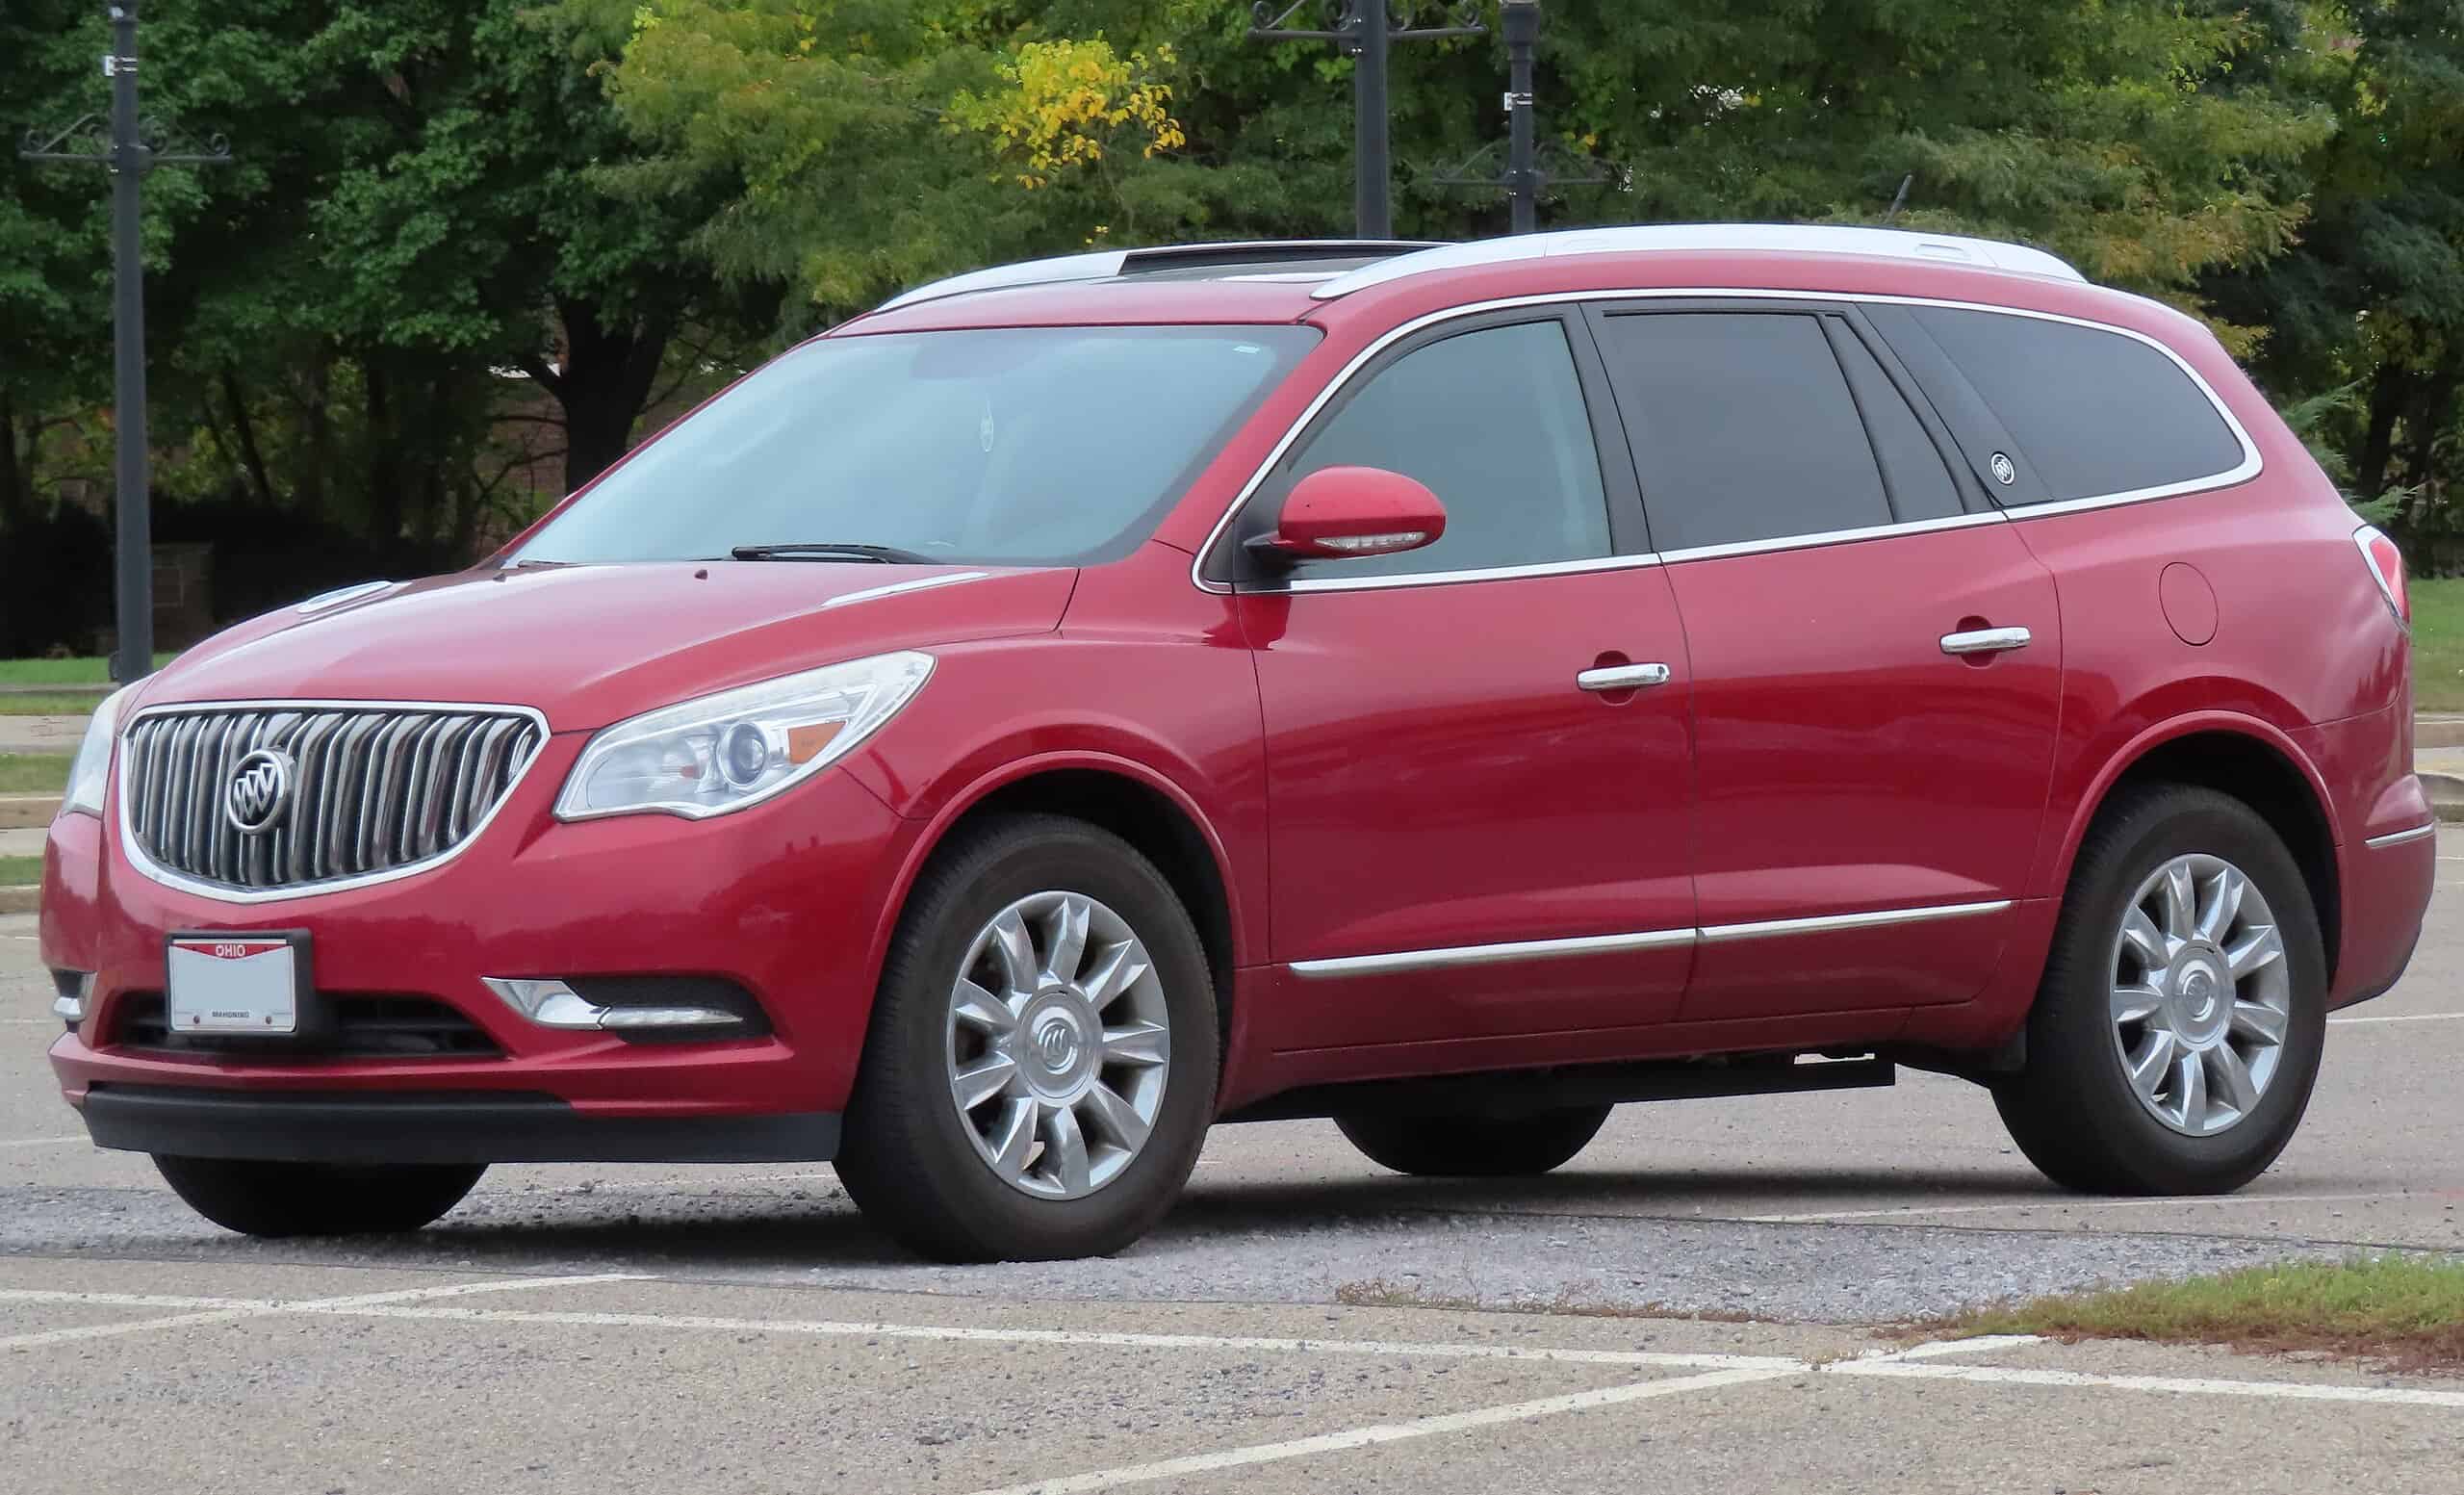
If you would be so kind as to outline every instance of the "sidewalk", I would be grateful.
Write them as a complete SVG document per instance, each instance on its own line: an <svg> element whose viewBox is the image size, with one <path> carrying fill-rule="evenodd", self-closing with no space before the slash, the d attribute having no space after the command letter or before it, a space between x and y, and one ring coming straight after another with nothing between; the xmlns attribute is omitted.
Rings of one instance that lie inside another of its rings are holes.
<svg viewBox="0 0 2464 1495"><path fill-rule="evenodd" d="M0 753L74 754L85 733L88 718L84 716L23 716L0 714Z"/></svg>

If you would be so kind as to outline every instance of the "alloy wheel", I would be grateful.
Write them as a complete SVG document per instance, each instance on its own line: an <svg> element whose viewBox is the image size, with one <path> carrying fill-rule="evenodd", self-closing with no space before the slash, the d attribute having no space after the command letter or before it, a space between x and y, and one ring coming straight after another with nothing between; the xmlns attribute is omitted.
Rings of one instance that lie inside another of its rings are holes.
<svg viewBox="0 0 2464 1495"><path fill-rule="evenodd" d="M2114 1041L2138 1101L2166 1127L2192 1136L2213 1136L2237 1124L2256 1107L2277 1071L2291 1017L2291 981L2282 940L2264 894L2241 869L2214 855L2192 854L2171 858L2148 876L2126 907L2113 944L2110 1006Z"/></svg>
<svg viewBox="0 0 2464 1495"><path fill-rule="evenodd" d="M1138 1155L1154 1124L1169 1079L1169 1018L1165 993L1146 950L1128 922L1104 903L1075 892L1047 890L1019 899L993 916L973 938L951 990L946 1048L950 1097L980 1158L1004 1181L1029 1195L1057 1200L1085 1197L1112 1181Z"/></svg>

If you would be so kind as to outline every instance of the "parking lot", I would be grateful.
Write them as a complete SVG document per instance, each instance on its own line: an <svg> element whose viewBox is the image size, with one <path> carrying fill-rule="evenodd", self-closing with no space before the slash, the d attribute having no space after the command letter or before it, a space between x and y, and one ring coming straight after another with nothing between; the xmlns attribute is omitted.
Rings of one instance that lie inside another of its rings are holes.
<svg viewBox="0 0 2464 1495"><path fill-rule="evenodd" d="M195 1221L137 1157L89 1147L40 1060L52 1027L29 917L0 918L0 1459L23 1489L499 1490L1570 1489L1630 1487L1640 1470L1667 1488L2116 1490L2230 1483L2242 1490L2452 1490L2464 1446L2464 1383L2198 1349L1883 1336L1874 1327L2014 1296L2378 1246L2464 1249L2464 1124L2452 1096L2464 1044L2463 833L2448 834L2426 945L2398 992L2336 1018L2310 1120L2279 1164L2243 1195L2205 1200L2095 1200L2054 1194L2007 1143L1981 1091L1912 1072L1893 1090L1626 1108L1578 1162L1547 1179L1503 1184L1408 1181L1359 1159L1327 1124L1296 1121L1219 1131L1177 1214L1117 1260L950 1270L904 1259L860 1224L827 1169L501 1168L436 1229L378 1246L246 1242Z"/></svg>

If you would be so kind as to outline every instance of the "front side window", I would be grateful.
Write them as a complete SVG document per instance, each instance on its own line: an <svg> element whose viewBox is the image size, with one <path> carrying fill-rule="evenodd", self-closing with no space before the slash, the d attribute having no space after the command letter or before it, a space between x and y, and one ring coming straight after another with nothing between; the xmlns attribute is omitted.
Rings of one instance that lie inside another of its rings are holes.
<svg viewBox="0 0 2464 1495"><path fill-rule="evenodd" d="M645 448L533 536L513 558L519 561L603 562L727 558L736 547L861 544L957 564L1087 564L1118 558L1142 543L1192 478L1320 334L1292 326L1050 327L877 334L821 339L784 354Z"/></svg>
<svg viewBox="0 0 2464 1495"><path fill-rule="evenodd" d="M1334 580L1516 566L1605 556L1611 552L1607 511L1597 447L1564 329L1555 319L1462 332L1414 349L1373 374L1288 460L1275 496L1308 474L1329 466L1369 466L1400 473L1427 485L1445 506L1448 524L1441 538L1421 550L1381 557L1303 562L1295 575ZM1271 504L1259 511L1270 522Z"/></svg>

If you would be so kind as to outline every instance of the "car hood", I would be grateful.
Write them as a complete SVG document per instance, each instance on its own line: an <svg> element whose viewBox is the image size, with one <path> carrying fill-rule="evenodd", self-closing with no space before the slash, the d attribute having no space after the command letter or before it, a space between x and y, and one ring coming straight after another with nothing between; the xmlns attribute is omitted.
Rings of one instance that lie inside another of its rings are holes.
<svg viewBox="0 0 2464 1495"><path fill-rule="evenodd" d="M1070 568L1009 570L782 560L532 567L468 572L413 582L309 613L288 606L234 627L185 654L154 677L134 705L261 699L311 699L506 704L539 708L555 731L586 730L715 690L876 653L1056 629L1077 576Z"/></svg>

